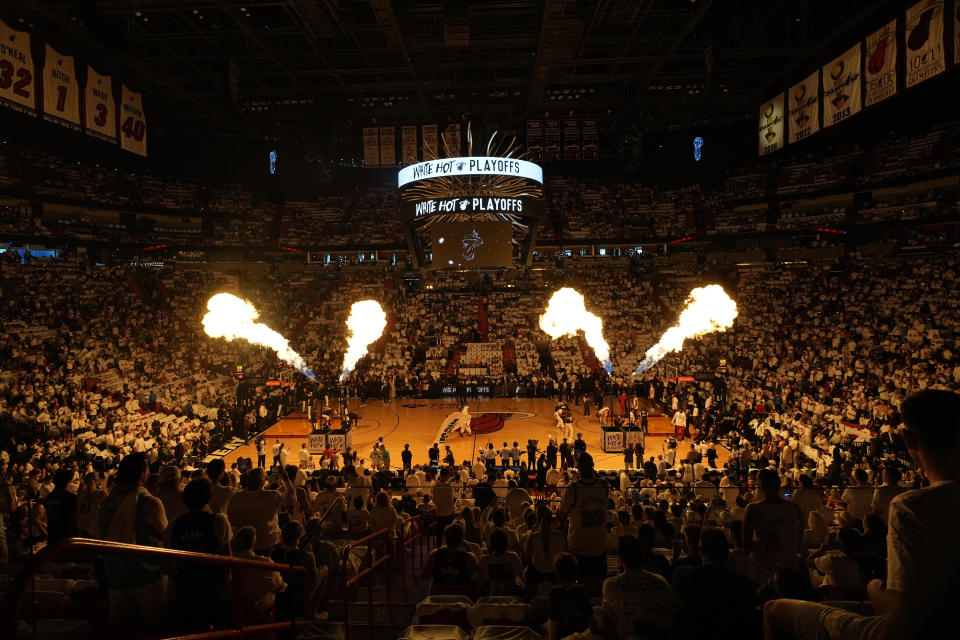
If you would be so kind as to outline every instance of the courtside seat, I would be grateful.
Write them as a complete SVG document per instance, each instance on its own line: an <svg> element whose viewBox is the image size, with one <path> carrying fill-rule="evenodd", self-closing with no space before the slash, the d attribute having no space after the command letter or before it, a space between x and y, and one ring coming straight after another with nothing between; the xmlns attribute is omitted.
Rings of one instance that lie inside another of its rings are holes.
<svg viewBox="0 0 960 640"><path fill-rule="evenodd" d="M408 627L398 636L399 640L469 640L470 635L458 626L454 625L420 625L416 624Z"/></svg>
<svg viewBox="0 0 960 640"><path fill-rule="evenodd" d="M531 605L517 596L486 596L478 599L472 609L472 621L474 627L497 625L515 625L524 623L533 611Z"/></svg>
<svg viewBox="0 0 960 640"><path fill-rule="evenodd" d="M414 624L432 625L454 625L468 632L472 629L471 617L473 606L472 600L468 597L461 595L429 595L417 605L416 612L414 618Z"/></svg>
<svg viewBox="0 0 960 640"><path fill-rule="evenodd" d="M542 636L529 627L518 625L485 625L475 629L472 636L473 640L541 640Z"/></svg>

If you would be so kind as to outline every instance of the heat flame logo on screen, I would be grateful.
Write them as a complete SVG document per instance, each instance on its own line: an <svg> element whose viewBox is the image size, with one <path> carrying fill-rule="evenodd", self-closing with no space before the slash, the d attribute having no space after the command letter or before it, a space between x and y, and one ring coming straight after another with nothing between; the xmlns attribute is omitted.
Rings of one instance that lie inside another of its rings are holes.
<svg viewBox="0 0 960 640"><path fill-rule="evenodd" d="M467 261L473 261L476 256L476 250L484 243L483 239L479 236L478 232L474 229L471 235L464 236L462 240L463 252L463 258Z"/></svg>

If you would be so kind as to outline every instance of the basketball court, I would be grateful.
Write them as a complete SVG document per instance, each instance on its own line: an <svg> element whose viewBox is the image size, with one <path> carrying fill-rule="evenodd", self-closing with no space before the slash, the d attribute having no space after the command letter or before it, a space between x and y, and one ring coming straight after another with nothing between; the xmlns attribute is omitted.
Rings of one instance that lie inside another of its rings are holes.
<svg viewBox="0 0 960 640"><path fill-rule="evenodd" d="M359 416L352 432L352 446L363 459L368 459L373 444L382 438L391 456L391 468L400 468L401 452L405 444L410 444L414 465L428 463L427 451L437 439L441 425L448 415L461 409L454 399L402 399L386 404L379 401L368 401L365 406L353 398L349 404L349 411ZM505 441L510 446L516 441L523 452L523 461L527 460L525 451L528 439L538 440L538 449L545 450L550 438L561 441L563 434L558 430L554 416L555 400L545 398L492 398L472 401L468 405L475 425L482 425L478 432L466 438L455 432L448 435L446 443L451 447L458 465L465 460L474 461L479 448L486 448L489 442L499 451ZM581 433L598 469L623 469L623 453L603 453L601 446L601 427L592 404L590 416L584 416L582 406L571 406L573 418L573 434ZM277 439L283 441L290 452L288 464L296 464L301 443L306 443L311 425L304 414L297 412L275 424L263 433L268 441L268 465L270 461L270 449ZM666 416L652 414L649 418L645 457L660 455L673 427ZM223 458L228 465L241 456L256 459L256 451L251 441L227 453ZM689 438L679 444L678 458L686 455L692 442ZM730 452L718 445L718 464L725 462ZM319 464L319 456L313 456L314 462Z"/></svg>

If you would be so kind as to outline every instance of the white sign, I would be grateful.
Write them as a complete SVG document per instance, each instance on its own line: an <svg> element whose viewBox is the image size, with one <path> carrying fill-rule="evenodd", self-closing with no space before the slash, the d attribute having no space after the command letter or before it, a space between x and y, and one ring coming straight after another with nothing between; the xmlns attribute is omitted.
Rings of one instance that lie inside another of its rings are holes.
<svg viewBox="0 0 960 640"><path fill-rule="evenodd" d="M500 175L530 179L539 183L543 184L543 173L541 167L529 161L498 157L458 157L426 161L403 168L398 172L398 186L402 187L409 183L428 179L461 175Z"/></svg>
<svg viewBox="0 0 960 640"><path fill-rule="evenodd" d="M413 205L415 218L436 213L483 212L506 213L521 213L523 209L523 200L519 198L483 197L450 198L425 200L417 202Z"/></svg>

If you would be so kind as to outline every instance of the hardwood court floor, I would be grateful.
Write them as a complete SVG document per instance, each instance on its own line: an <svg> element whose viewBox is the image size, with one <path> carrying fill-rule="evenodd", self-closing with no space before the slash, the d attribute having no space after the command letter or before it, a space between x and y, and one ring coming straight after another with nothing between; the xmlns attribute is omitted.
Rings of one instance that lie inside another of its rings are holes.
<svg viewBox="0 0 960 640"><path fill-rule="evenodd" d="M363 459L368 459L373 443L382 436L391 456L391 468L401 467L400 453L405 444L410 444L414 465L428 462L427 451L436 440L442 420L450 413L461 409L453 399L401 399L386 405L379 401L369 401L362 407L357 399L351 399L348 410L361 416L352 432L352 444ZM562 438L557 429L554 414L555 401L544 398L494 398L470 401L470 412L519 412L508 417L502 429L492 433L467 437L451 434L445 443L450 445L458 464L464 460L474 461L477 449L491 443L499 450L505 441L511 445L516 440L524 454L528 439L536 439L540 449L545 449L550 438ZM600 442L601 430L593 405L590 417L584 417L582 405L573 409L574 433L581 432L598 469L623 468L623 453L603 453ZM298 463L297 453L310 430L310 425L303 414L295 413L267 429L265 436L270 447L279 437L291 453L287 463ZM666 438L672 427L666 417L650 416L645 457L660 454ZM226 455L224 459L228 466L240 456L257 459L253 444L246 444ZM678 458L686 455L692 441L688 439L679 444ZM718 446L718 465L726 461L729 452Z"/></svg>

